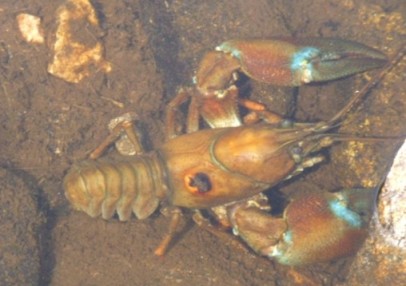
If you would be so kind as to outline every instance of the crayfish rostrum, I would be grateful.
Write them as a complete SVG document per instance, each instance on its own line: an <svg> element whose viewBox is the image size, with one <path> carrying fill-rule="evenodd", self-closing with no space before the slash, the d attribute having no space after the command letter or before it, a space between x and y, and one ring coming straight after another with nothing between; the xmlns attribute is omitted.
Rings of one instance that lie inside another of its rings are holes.
<svg viewBox="0 0 406 286"><path fill-rule="evenodd" d="M306 210L288 208L285 213L287 221L281 221L266 214L266 207L260 207L257 198L263 203L261 192L281 182L322 161L324 157L317 152L338 140L343 140L339 134L329 133L359 101L376 82L380 80L388 69L387 68L359 92L354 94L346 106L328 121L315 123L298 123L282 120L277 123L262 122L257 124L201 130L170 139L152 152L144 153L130 120L124 120L90 157L98 160L87 160L74 165L64 179L65 194L74 208L85 212L94 217L101 215L105 219L111 218L116 211L120 220L128 220L132 212L140 219L148 217L156 210L162 201L168 206L172 217L168 232L155 253L159 255L164 254L177 226L181 213L181 208L202 209L216 210L223 208L225 212L225 219L242 239L255 250L262 254L271 255L262 251L262 240L268 246L274 246L274 254L282 251L279 247L280 237L284 237L284 242L288 244L296 239L296 227L301 226L291 222L290 217L299 217L306 214ZM363 228L365 220L357 217L362 210L370 209L370 202L363 208L358 206L364 196L348 196L352 199L345 199L348 192L342 192L343 197L329 194L321 197L307 196L292 202L310 201L309 206L318 201L328 205L333 204L330 222L347 223L348 213L356 222L355 227ZM98 159L107 146L117 138L124 129L138 149L138 155L117 160ZM305 258L288 258L279 260L287 264L299 264L316 261L312 248L309 255L306 250L294 249L287 253ZM265 222L271 227L263 232L251 232L250 223L255 227L261 220L256 218L266 217ZM314 234L315 229L301 234ZM319 213L314 212L313 217L317 220ZM325 259L332 259L341 255L333 255ZM357 236L357 229L349 233ZM276 231L269 239L267 234ZM397 60L405 54L402 50ZM252 203L248 208L244 202ZM334 237L340 241L345 238Z"/></svg>

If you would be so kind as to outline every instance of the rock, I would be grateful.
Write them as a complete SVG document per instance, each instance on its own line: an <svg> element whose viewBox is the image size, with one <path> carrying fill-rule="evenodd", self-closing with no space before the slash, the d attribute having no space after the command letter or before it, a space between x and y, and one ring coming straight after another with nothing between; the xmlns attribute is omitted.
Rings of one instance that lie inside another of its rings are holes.
<svg viewBox="0 0 406 286"><path fill-rule="evenodd" d="M10 171L0 168L0 270L0 285L38 285L40 277L40 255L38 230L44 221L44 217L39 213L34 193L21 178Z"/></svg>
<svg viewBox="0 0 406 286"><path fill-rule="evenodd" d="M403 145L398 151L380 194L378 204L377 214L371 223L370 234L364 245L353 262L350 273L345 285L370 285L375 286L398 285L403 285L406 280L406 184L406 140Z"/></svg>

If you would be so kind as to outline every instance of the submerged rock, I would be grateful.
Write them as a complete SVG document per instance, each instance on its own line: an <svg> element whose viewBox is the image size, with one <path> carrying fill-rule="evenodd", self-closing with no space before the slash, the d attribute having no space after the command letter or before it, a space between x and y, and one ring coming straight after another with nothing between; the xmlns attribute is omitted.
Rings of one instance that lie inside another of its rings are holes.
<svg viewBox="0 0 406 286"><path fill-rule="evenodd" d="M363 247L358 254L351 268L350 274L345 285L374 285L378 286L395 285L403 285L406 280L406 178L406 140L399 150L390 169L378 200L378 210L371 224L370 234Z"/></svg>
<svg viewBox="0 0 406 286"><path fill-rule="evenodd" d="M40 227L44 221L44 217L39 213L33 191L27 185L20 177L5 169L0 168L0 270L0 285L38 285L40 278L40 258L39 237L38 232Z"/></svg>

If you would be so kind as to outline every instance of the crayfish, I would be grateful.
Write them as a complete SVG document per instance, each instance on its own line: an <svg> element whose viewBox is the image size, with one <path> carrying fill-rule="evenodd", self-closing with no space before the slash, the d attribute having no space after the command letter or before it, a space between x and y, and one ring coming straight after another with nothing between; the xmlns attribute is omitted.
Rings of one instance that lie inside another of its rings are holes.
<svg viewBox="0 0 406 286"><path fill-rule="evenodd" d="M289 217L287 222L272 218L266 214L266 200L262 194L263 191L285 180L322 161L324 157L317 152L342 139L339 134L326 133L334 128L384 74L387 69L359 92L354 94L346 106L328 121L315 123L295 123L283 120L277 123L262 122L250 125L242 125L238 113L234 113L240 122L226 127L200 130L173 138L174 133L168 129L169 140L150 153L144 152L130 120L125 120L115 128L113 132L90 156L91 160L86 160L74 165L64 179L65 194L75 209L83 211L93 217L101 216L105 219L111 218L116 211L121 221L128 220L133 212L140 220L149 216L162 204L167 205L172 215L168 232L155 252L158 256L164 254L175 231L181 215L181 208L212 210L233 227L236 233L259 253L268 255L263 246L275 246L283 235L287 244L295 240L295 231L288 231ZM352 199L346 199L348 192L343 192L342 195L312 199L310 205L318 200L325 202L335 201L340 215L345 214L343 224L345 225L348 212L352 214L355 227L362 228L365 224L363 219L357 217L357 213L368 209L371 204L367 202L367 207L359 207L359 202L370 195L348 196ZM123 157L119 160L98 159L107 147L119 137L123 129L137 148L138 154L132 157ZM267 224L265 232L250 229L249 225L259 226L248 222L264 216ZM281 263L296 264L318 261L305 258L295 260L280 259ZM253 74L242 61L227 74L228 78L238 69ZM328 52L320 58L340 62L339 57ZM218 88L215 93L229 95L234 88L226 86L222 93ZM370 68L381 65L385 57L380 53L376 62ZM226 217L221 217L217 209L226 210ZM228 64L234 55L225 54ZM366 70L357 66L351 73ZM192 122L188 131L198 127ZM170 104L168 114L173 113L173 105ZM274 253L281 253L280 248L273 248ZM357 62L358 55L348 60ZM277 231L268 239L267 233ZM290 216L292 211L287 209L286 214ZM296 85L299 81L294 81L289 84ZM333 219L342 221L342 218L333 217ZM403 57L405 50L397 58ZM345 75L342 70L338 76ZM302 82L309 81L307 76ZM340 255L325 258L332 259ZM239 100L234 98L234 105ZM347 56L340 59L346 61ZM229 79L221 81L229 83ZM198 76L197 83L201 82ZM308 257L314 257L312 253Z"/></svg>

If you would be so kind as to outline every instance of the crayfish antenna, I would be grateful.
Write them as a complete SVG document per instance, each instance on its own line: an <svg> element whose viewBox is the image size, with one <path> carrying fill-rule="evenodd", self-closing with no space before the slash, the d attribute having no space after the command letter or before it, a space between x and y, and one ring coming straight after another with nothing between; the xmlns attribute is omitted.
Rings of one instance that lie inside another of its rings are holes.
<svg viewBox="0 0 406 286"><path fill-rule="evenodd" d="M316 134L315 136L316 138L327 137L331 139L331 140L335 142L342 141L353 141L368 142L372 142L372 143L385 141L389 140L398 141L402 140L403 141L406 137L406 135L394 136L367 136L367 137L348 134L340 133L325 133L323 134Z"/></svg>

